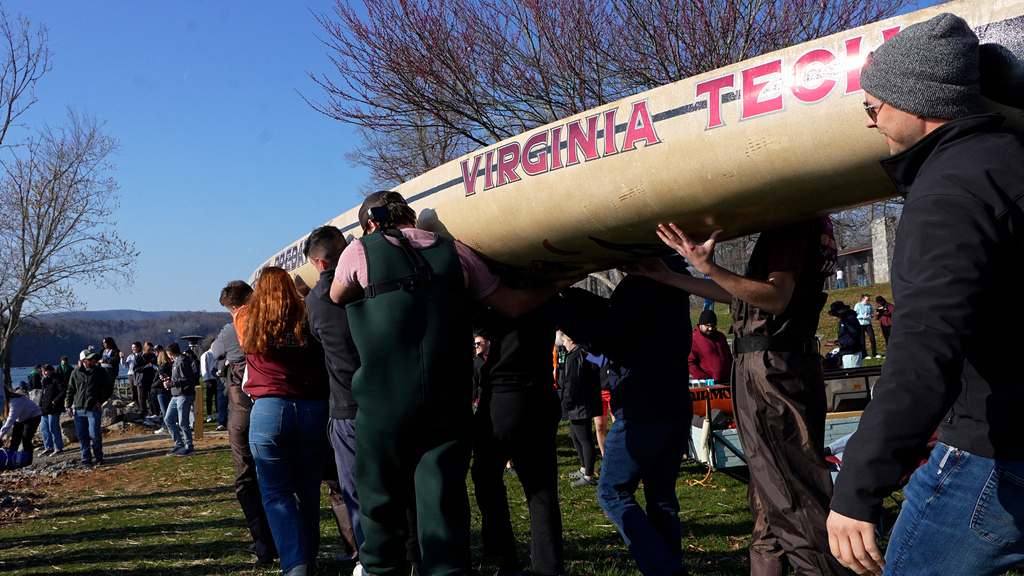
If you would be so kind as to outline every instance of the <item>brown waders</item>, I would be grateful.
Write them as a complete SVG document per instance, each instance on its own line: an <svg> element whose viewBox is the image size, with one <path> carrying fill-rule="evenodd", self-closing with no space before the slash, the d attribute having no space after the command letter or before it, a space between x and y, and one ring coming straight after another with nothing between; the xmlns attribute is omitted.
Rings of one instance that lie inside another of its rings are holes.
<svg viewBox="0 0 1024 576"><path fill-rule="evenodd" d="M849 574L831 554L825 525L832 493L832 480L823 454L826 399L820 359L815 339L806 337L744 337L764 325L764 320L744 302L733 300L734 331L737 335L732 397L738 432L750 473L748 499L754 525L750 546L752 576L783 574L786 562L800 575Z"/></svg>

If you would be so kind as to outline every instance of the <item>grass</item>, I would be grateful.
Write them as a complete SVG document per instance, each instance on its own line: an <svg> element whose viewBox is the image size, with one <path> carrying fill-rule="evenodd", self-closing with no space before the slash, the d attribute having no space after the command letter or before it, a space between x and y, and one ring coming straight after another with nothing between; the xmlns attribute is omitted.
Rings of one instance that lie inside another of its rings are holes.
<svg viewBox="0 0 1024 576"><path fill-rule="evenodd" d="M190 458L165 458L166 442L144 437L107 439L109 467L69 475L42 485L24 487L23 495L36 499L35 510L0 526L0 571L12 575L54 576L58 575L279 574L279 568L253 570L249 536L232 489L233 468L227 442L210 435L197 445L198 455ZM704 485L689 485L703 479L708 471L701 465L685 463L678 485L687 562L694 574L735 575L748 573L745 548L752 526L746 504L746 484L741 480L716 471ZM600 510L594 488L571 488L567 474L577 468L577 460L564 423L559 432L558 452L567 574L639 575L617 531ZM322 505L320 574L348 574L352 566L329 561L342 547L325 494ZM528 562L528 514L521 488L513 476L506 475L511 511L520 543L520 556ZM496 559L483 558L479 535L479 517L470 482L469 489L473 512L473 565L486 575L497 569ZM0 487L17 491L4 482Z"/></svg>
<svg viewBox="0 0 1024 576"><path fill-rule="evenodd" d="M0 526L0 572L14 576L216 574L277 575L280 568L253 570L249 536L233 492L233 465L224 435L209 434L197 444L198 454L190 458L166 458L167 437L143 436L106 439L109 467L71 474L28 486L0 481L0 498L5 491L36 500L35 509ZM686 460L677 483L687 567L694 575L737 576L749 574L746 549L753 524L746 503L746 484L743 477L717 471L708 477L705 466ZM559 486L563 517L567 575L639 576L634 564L617 531L598 506L595 488L570 488L568 474L579 466L564 422L558 433ZM318 574L348 576L352 566L329 560L343 549L324 491L321 520L321 563ZM520 558L528 562L528 513L520 486L513 476L506 475L511 513L519 543ZM472 555L475 569L490 575L498 568L496 559L482 557L478 516L471 482L468 486L473 513ZM897 501L889 498L884 516L890 526L897 511ZM637 496L643 506L642 490Z"/></svg>

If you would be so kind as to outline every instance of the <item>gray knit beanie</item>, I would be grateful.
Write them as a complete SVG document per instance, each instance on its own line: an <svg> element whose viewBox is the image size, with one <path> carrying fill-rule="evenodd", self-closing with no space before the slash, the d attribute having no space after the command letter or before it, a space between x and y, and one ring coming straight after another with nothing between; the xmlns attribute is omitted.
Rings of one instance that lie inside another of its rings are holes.
<svg viewBox="0 0 1024 576"><path fill-rule="evenodd" d="M951 13L943 13L929 20L912 25L899 32L870 54L861 72L861 85L864 90L885 103L912 114L950 119L981 113L978 38L963 19Z"/></svg>

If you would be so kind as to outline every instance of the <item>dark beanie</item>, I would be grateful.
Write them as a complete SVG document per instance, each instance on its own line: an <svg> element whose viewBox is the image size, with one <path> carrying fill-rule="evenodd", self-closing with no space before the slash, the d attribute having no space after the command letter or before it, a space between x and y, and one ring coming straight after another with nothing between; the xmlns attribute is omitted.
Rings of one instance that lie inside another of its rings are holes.
<svg viewBox="0 0 1024 576"><path fill-rule="evenodd" d="M861 72L861 86L868 93L885 103L912 114L949 119L980 113L979 55L978 38L963 19L951 13L942 13L930 20L912 25L899 32L870 54Z"/></svg>
<svg viewBox="0 0 1024 576"><path fill-rule="evenodd" d="M708 309L703 311L699 316L698 325L712 324L717 326L717 316L713 310Z"/></svg>

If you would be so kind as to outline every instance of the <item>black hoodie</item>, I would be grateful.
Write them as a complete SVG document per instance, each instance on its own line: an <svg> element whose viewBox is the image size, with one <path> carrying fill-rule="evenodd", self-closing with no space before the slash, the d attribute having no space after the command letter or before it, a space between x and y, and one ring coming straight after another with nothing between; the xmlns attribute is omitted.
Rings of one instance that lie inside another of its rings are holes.
<svg viewBox="0 0 1024 576"><path fill-rule="evenodd" d="M887 359L859 428L845 450L843 472L838 476L832 508L845 516L869 522L878 521L881 498L896 488L901 477L918 464L922 448L938 426L942 442L975 455L995 459L1024 461L1024 384L1017 361L1024 319L1021 292L1024 281L1024 134L1001 128L1002 116L989 114L964 117L944 124L902 152L882 160L882 164L906 200L897 237L893 261L893 293L896 303Z"/></svg>

